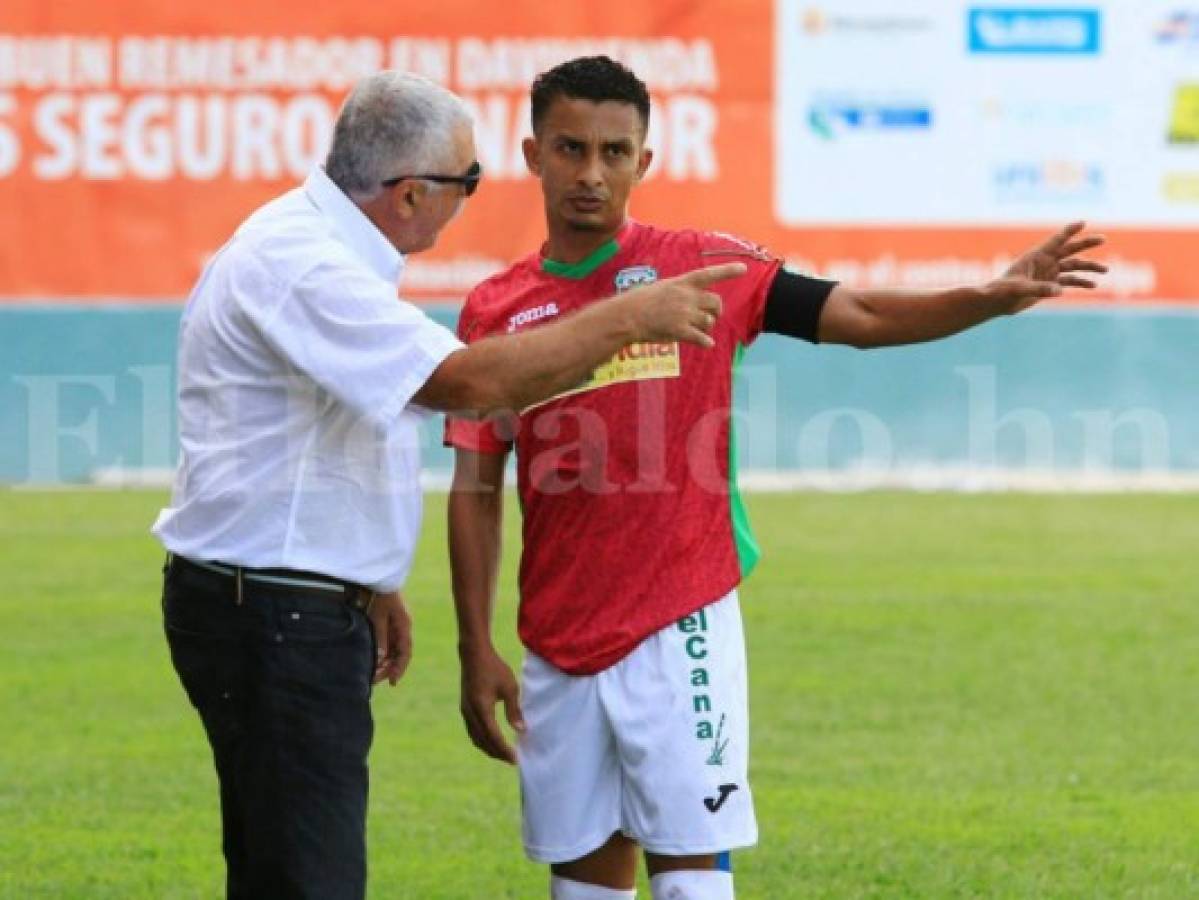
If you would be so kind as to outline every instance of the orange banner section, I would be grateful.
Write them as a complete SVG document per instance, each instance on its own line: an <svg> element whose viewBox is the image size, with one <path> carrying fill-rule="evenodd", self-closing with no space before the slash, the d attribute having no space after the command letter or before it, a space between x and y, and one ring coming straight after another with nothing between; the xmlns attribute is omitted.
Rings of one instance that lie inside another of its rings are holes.
<svg viewBox="0 0 1199 900"><path fill-rule="evenodd" d="M518 144L527 131L527 88L536 73L570 56L604 52L626 61L649 85L655 101L651 141L658 155L650 177L634 196L633 215L659 224L724 230L767 245L802 268L859 284L913 286L956 283L986 277L1040 233L1023 230L791 229L775 219L774 2L737 0L599 7L581 4L491 5L452 0L435 3L315 5L273 0L248 5L222 0L71 2L7 0L0 12L0 299L175 299L186 295L207 258L253 208L298 182L321 158L340 99L357 77L383 66L410 69L440 81L465 97L476 113L479 155L487 175L479 191L434 250L411 260L403 290L411 299L456 299L480 279L537 246L543 238L538 187L524 172ZM1194 233L1113 230L1112 271L1101 301L1182 300L1199 297L1199 276L1189 264L1196 242Z"/></svg>

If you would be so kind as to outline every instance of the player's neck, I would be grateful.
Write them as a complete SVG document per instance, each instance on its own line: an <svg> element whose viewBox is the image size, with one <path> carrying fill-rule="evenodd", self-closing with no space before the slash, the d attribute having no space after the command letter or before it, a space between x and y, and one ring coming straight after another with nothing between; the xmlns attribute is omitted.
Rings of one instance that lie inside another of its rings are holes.
<svg viewBox="0 0 1199 900"><path fill-rule="evenodd" d="M626 222L621 222L619 226L610 231L582 231L563 227L550 229L545 251L546 257L556 262L571 265L584 261L610 242L616 240L625 227Z"/></svg>

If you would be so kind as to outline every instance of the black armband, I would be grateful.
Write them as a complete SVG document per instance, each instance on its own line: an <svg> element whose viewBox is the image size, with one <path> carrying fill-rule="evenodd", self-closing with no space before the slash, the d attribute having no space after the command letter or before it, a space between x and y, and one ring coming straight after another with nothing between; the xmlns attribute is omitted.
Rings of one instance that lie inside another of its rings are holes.
<svg viewBox="0 0 1199 900"><path fill-rule="evenodd" d="M813 343L818 343L818 324L823 307L837 282L800 275L780 268L771 283L766 300L763 322L763 331L797 338Z"/></svg>

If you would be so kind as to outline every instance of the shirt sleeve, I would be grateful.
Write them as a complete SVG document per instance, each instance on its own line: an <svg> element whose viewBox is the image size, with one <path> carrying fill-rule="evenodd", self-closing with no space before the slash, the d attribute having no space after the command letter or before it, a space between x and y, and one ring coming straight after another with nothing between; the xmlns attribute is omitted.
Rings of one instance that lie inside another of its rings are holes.
<svg viewBox="0 0 1199 900"><path fill-rule="evenodd" d="M515 416L499 417L487 419L475 419L446 415L443 442L445 446L486 454L505 454L511 449L518 420L514 421ZM468 344L485 336L487 332L475 312L473 301L477 294L472 291L465 302L460 315L457 328L458 338Z"/></svg>
<svg viewBox="0 0 1199 900"><path fill-rule="evenodd" d="M282 299L268 310L257 304L244 304L244 310L270 345L287 361L356 414L384 429L390 426L442 361L464 345L450 332L413 305L399 299L395 287L358 266L323 261L303 275L294 285L281 287Z"/></svg>
<svg viewBox="0 0 1199 900"><path fill-rule="evenodd" d="M767 298L775 276L782 266L782 261L762 247L737 237L717 232L703 234L699 236L701 264L707 266L739 261L747 266L746 275L719 283L714 289L721 295L724 305L722 317L732 324L739 343L746 345L752 344L762 330Z"/></svg>

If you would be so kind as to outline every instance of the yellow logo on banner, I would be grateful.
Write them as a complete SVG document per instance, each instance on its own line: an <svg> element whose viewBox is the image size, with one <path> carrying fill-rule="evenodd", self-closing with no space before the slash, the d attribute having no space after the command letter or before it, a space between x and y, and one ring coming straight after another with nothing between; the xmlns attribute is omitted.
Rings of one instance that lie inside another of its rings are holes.
<svg viewBox="0 0 1199 900"><path fill-rule="evenodd" d="M678 342L659 343L635 343L626 347L608 361L598 366L584 383L551 399L555 400L620 383L667 378L678 378L681 373L681 362Z"/></svg>
<svg viewBox="0 0 1199 900"><path fill-rule="evenodd" d="M1185 84L1178 87L1175 92L1170 122L1169 139L1171 143L1199 143L1199 84Z"/></svg>
<svg viewBox="0 0 1199 900"><path fill-rule="evenodd" d="M1199 173L1168 173L1163 177L1162 186L1162 194L1169 203L1183 204L1199 204Z"/></svg>

